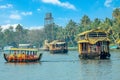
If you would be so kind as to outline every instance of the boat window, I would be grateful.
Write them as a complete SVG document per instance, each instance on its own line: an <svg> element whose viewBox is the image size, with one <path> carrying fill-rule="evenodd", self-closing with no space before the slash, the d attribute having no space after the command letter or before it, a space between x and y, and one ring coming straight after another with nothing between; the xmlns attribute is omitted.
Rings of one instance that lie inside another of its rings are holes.
<svg viewBox="0 0 120 80"><path fill-rule="evenodd" d="M30 51L30 55L31 54L34 52Z"/></svg>
<svg viewBox="0 0 120 80"><path fill-rule="evenodd" d="M27 51L27 55L29 55L29 51Z"/></svg>
<svg viewBox="0 0 120 80"><path fill-rule="evenodd" d="M97 48L96 50L97 46L98 45L91 45L90 48L91 52L96 52Z"/></svg>
<svg viewBox="0 0 120 80"><path fill-rule="evenodd" d="M62 45L60 44L56 44L56 47L60 47Z"/></svg>
<svg viewBox="0 0 120 80"><path fill-rule="evenodd" d="M12 51L17 54L18 54L18 51L14 50L16 51Z"/></svg>
<svg viewBox="0 0 120 80"><path fill-rule="evenodd" d="M37 51L35 51L34 55L37 55Z"/></svg>
<svg viewBox="0 0 120 80"><path fill-rule="evenodd" d="M66 45L67 44L63 44L64 48Z"/></svg>
<svg viewBox="0 0 120 80"><path fill-rule="evenodd" d="M87 49L87 43L82 43L82 51L86 51Z"/></svg>
<svg viewBox="0 0 120 80"><path fill-rule="evenodd" d="M60 45L65 47L65 44L62 44Z"/></svg>
<svg viewBox="0 0 120 80"><path fill-rule="evenodd" d="M105 41L101 42L101 51L103 51L108 52L109 46L109 42Z"/></svg>
<svg viewBox="0 0 120 80"><path fill-rule="evenodd" d="M85 39L85 35L81 35L80 38L81 39Z"/></svg>
<svg viewBox="0 0 120 80"><path fill-rule="evenodd" d="M90 38L91 37L97 37L97 33L96 32L92 32L88 34Z"/></svg>
<svg viewBox="0 0 120 80"><path fill-rule="evenodd" d="M35 51L33 51L33 55L35 55Z"/></svg>
<svg viewBox="0 0 120 80"><path fill-rule="evenodd" d="M90 38L91 37L106 37L107 36L106 33L102 32L92 32L88 34Z"/></svg>
<svg viewBox="0 0 120 80"><path fill-rule="evenodd" d="M55 48L55 45L52 45L53 48Z"/></svg>
<svg viewBox="0 0 120 80"><path fill-rule="evenodd" d="M106 33L102 32L99 32L98 35L98 37L106 37Z"/></svg>
<svg viewBox="0 0 120 80"><path fill-rule="evenodd" d="M58 44L56 44L56 47L58 47Z"/></svg>

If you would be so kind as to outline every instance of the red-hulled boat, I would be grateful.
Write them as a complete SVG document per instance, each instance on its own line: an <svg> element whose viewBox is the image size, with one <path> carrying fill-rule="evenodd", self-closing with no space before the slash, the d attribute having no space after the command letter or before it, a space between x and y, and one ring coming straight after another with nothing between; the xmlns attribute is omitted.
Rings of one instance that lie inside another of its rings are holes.
<svg viewBox="0 0 120 80"><path fill-rule="evenodd" d="M36 62L40 60L42 56L42 53L38 53L38 50L36 49L30 49L16 48L11 48L9 51L9 53L4 53L4 59L8 62L16 62L14 63L19 62Z"/></svg>

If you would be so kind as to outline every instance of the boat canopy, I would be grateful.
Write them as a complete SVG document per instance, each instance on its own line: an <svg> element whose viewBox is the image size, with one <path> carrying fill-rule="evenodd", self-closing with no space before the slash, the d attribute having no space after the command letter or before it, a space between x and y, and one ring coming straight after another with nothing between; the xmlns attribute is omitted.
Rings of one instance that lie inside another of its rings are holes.
<svg viewBox="0 0 120 80"><path fill-rule="evenodd" d="M87 40L79 40L78 43L89 43L89 41Z"/></svg>
<svg viewBox="0 0 120 80"><path fill-rule="evenodd" d="M107 38L95 38L97 39L93 38L95 39L89 39L89 43L91 44L95 44L100 41L106 41L110 42L111 41Z"/></svg>
<svg viewBox="0 0 120 80"><path fill-rule="evenodd" d="M66 42L55 40L50 43L51 44L65 44Z"/></svg>
<svg viewBox="0 0 120 80"><path fill-rule="evenodd" d="M95 39L91 38L87 40L79 40L78 43L86 43L95 44L99 41L111 41L107 38L95 38L97 39L93 38Z"/></svg>
<svg viewBox="0 0 120 80"><path fill-rule="evenodd" d="M103 32L107 34L107 32L103 30L99 29L93 29L91 30L85 31L81 33L78 34L78 36L80 36L88 34L91 32Z"/></svg>
<svg viewBox="0 0 120 80"><path fill-rule="evenodd" d="M38 49L28 48L12 48L9 50L16 51L38 51Z"/></svg>

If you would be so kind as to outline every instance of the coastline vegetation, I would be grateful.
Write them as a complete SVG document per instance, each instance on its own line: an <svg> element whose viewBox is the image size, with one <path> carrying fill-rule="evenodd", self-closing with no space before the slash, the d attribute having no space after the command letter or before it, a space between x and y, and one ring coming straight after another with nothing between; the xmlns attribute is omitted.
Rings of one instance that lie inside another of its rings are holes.
<svg viewBox="0 0 120 80"><path fill-rule="evenodd" d="M67 42L69 47L76 47L77 45L77 43L76 38L78 33L79 35L79 33L87 30L100 28L107 31L109 33L109 37L111 41L112 44L116 44L116 40L120 38L120 8L115 8L117 9L114 9L112 14L110 15L112 15L112 19L106 17L106 18L102 20L98 18L96 18L92 21L89 17L90 16L85 15L83 16L79 22L80 23L77 23L71 19L66 25L67 26L60 26L54 23L47 26L45 27L48 28L49 28L50 25L52 25L52 30L50 29L44 29L46 28L34 30L24 29L24 26L23 26L19 24L17 26L14 32L13 27L14 26L10 26L10 28L3 31L2 30L1 26L0 29L0 47L3 47L7 45L11 45L15 47L19 46L18 45L18 44L23 43L29 43L35 45L37 47L42 47L44 43L44 40L48 39L49 40L55 39L56 40L63 40ZM45 35L50 35L49 34L51 33L51 35L46 37ZM46 33L47 31L47 34Z"/></svg>

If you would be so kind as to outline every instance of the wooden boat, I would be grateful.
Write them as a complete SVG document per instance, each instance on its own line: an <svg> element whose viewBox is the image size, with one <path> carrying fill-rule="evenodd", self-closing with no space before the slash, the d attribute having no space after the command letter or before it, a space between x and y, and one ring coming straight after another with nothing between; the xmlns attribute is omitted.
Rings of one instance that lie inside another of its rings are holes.
<svg viewBox="0 0 120 80"><path fill-rule="evenodd" d="M118 45L111 45L109 46L111 50L118 49Z"/></svg>
<svg viewBox="0 0 120 80"><path fill-rule="evenodd" d="M50 43L49 44L49 49L50 53L67 53L68 51L68 47L66 42L57 40L55 40Z"/></svg>
<svg viewBox="0 0 120 80"><path fill-rule="evenodd" d="M116 39L117 47L116 49L120 49L120 39L118 39L117 41Z"/></svg>
<svg viewBox="0 0 120 80"><path fill-rule="evenodd" d="M85 32L78 34L78 46L79 56L80 58L84 58L87 59L85 58L92 59L96 58L103 59L110 58L109 46L110 40L108 38L107 32L99 29L95 29L93 30L85 31Z"/></svg>
<svg viewBox="0 0 120 80"><path fill-rule="evenodd" d="M4 53L4 59L8 62L35 62L40 60L42 56L42 53L38 53L38 50L37 49L33 49L25 48L27 49L21 48L11 48L9 51L9 53Z"/></svg>

